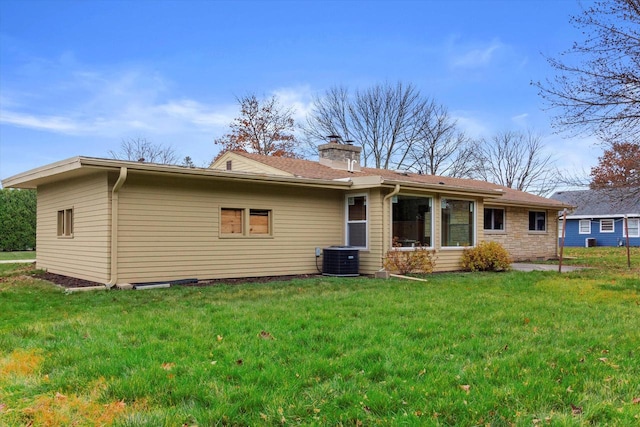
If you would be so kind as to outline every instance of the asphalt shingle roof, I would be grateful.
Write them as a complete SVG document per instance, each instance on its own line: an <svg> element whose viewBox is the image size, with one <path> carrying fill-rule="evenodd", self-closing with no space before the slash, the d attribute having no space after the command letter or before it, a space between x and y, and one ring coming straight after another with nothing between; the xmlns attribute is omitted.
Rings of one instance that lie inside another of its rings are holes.
<svg viewBox="0 0 640 427"><path fill-rule="evenodd" d="M557 192L551 196L551 198L577 207L570 215L591 215L595 216L636 214L640 214L640 200L634 200L630 198L621 197L619 193L614 193L605 191L591 190L578 190L574 191L563 191Z"/></svg>
<svg viewBox="0 0 640 427"><path fill-rule="evenodd" d="M359 176L379 176L386 180L390 180L415 184L436 185L441 184L469 189L490 191L495 190L501 190L504 195L498 199L506 203L533 205L544 205L561 209L566 205L563 201L550 199L485 181L412 173L404 173L392 170L372 168L363 168L359 171L350 172L345 170L337 170L314 161L307 160L268 156L243 152L235 152L241 156L259 162L266 165L292 174L298 177L314 179L338 179L351 178Z"/></svg>

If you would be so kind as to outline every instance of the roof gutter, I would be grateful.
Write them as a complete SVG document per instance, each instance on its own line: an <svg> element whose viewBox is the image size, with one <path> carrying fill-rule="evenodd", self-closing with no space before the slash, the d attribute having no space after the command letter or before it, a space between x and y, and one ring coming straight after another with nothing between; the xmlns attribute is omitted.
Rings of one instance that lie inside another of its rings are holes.
<svg viewBox="0 0 640 427"><path fill-rule="evenodd" d="M111 236L110 259L110 280L104 285L109 289L116 285L118 277L118 227L119 219L118 221L119 205L119 191L124 184L127 178L128 171L126 167L121 167L119 176L112 190L111 213Z"/></svg>

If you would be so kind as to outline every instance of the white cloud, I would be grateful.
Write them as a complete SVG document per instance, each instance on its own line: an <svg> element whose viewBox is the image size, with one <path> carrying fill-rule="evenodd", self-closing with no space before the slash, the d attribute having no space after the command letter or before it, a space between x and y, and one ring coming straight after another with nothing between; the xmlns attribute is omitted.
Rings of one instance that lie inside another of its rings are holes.
<svg viewBox="0 0 640 427"><path fill-rule="evenodd" d="M293 117L296 123L300 123L305 120L308 114L311 111L313 102L313 93L309 85L301 86L286 88L280 88L273 91L273 95L277 96L282 106L294 109Z"/></svg>
<svg viewBox="0 0 640 427"><path fill-rule="evenodd" d="M483 138L490 134L491 130L487 125L487 122L479 117L476 117L472 112L459 110L451 112L452 117L456 122L459 128L469 137L476 139Z"/></svg>
<svg viewBox="0 0 640 427"><path fill-rule="evenodd" d="M227 126L236 114L236 105L208 105L189 98L173 98L168 89L170 85L158 74L138 68L116 71L74 70L67 73L62 81L50 82L46 90L41 91L35 100L32 93L39 89L35 87L30 95L14 90L10 99L4 96L0 113L0 124L14 126L74 136L120 137L127 134L144 132L151 134L181 133L185 134L206 133L212 135Z"/></svg>
<svg viewBox="0 0 640 427"><path fill-rule="evenodd" d="M448 48L450 57L449 62L453 68L463 68L467 69L474 68L480 68L488 66L495 57L498 52L506 47L503 43L496 39L495 39L488 43L483 43L479 45L470 47L466 46L457 46L455 38L450 41Z"/></svg>
<svg viewBox="0 0 640 427"><path fill-rule="evenodd" d="M529 115L528 113L523 113L518 115L511 117L511 121L515 124L521 127L528 127L528 123Z"/></svg>
<svg viewBox="0 0 640 427"><path fill-rule="evenodd" d="M0 123L4 123L10 125L47 131L72 134L76 132L78 127L77 123L70 119L65 117L55 116L37 116L9 111L2 109L0 112Z"/></svg>

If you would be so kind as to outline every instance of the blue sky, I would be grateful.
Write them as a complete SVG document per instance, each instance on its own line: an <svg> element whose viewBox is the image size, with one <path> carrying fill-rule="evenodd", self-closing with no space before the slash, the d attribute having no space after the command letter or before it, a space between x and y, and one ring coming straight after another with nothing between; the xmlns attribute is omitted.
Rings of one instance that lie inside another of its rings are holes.
<svg viewBox="0 0 640 427"><path fill-rule="evenodd" d="M123 139L145 138L155 143L173 146L181 158L190 155L198 166L207 164L219 151L212 141L227 132L229 123L238 113L236 97L253 93L259 96L277 94L282 103L294 107L299 122L310 108L312 97L337 84L354 89L379 83L400 81L417 85L421 93L448 107L462 129L474 138L489 137L498 131L533 129L542 134L548 150L558 158L559 166L570 170L589 170L602 152L593 139L554 134L540 98L530 82L554 75L542 55L557 55L581 36L569 23L569 17L581 10L577 0L538 0L320 1L297 1L27 0L1 0L0 5L0 179L37 167L77 155L107 157L110 150L117 151Z"/></svg>

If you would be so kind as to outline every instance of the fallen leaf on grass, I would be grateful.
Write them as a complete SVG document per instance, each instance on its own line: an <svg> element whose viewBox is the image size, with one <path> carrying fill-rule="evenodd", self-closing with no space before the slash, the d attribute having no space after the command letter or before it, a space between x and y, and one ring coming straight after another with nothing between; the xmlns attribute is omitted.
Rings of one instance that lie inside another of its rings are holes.
<svg viewBox="0 0 640 427"><path fill-rule="evenodd" d="M273 340L274 338L270 333L263 330L257 335L260 337L260 338L268 340Z"/></svg>
<svg viewBox="0 0 640 427"><path fill-rule="evenodd" d="M223 340L223 336L219 335L217 335L217 341L221 341Z"/></svg>
<svg viewBox="0 0 640 427"><path fill-rule="evenodd" d="M640 404L640 397L636 397L638 398L634 398L632 401L633 404Z"/></svg>
<svg viewBox="0 0 640 427"><path fill-rule="evenodd" d="M55 397L56 400L65 400L67 397L64 395L58 392L56 392Z"/></svg>
<svg viewBox="0 0 640 427"><path fill-rule="evenodd" d="M605 357L601 357L603 358L599 358L598 360L604 363L606 363L608 359Z"/></svg>
<svg viewBox="0 0 640 427"><path fill-rule="evenodd" d="M175 365L175 363L164 363L161 365L162 369L163 369L168 371L172 369Z"/></svg>
<svg viewBox="0 0 640 427"><path fill-rule="evenodd" d="M468 394L469 394L470 390L470 385L460 385L459 387L463 390Z"/></svg>
<svg viewBox="0 0 640 427"><path fill-rule="evenodd" d="M571 403L572 413L574 415L578 415L582 414L583 410L582 407L576 406L572 404Z"/></svg>
<svg viewBox="0 0 640 427"><path fill-rule="evenodd" d="M5 407L6 409L6 404L2 403L0 403L0 413L4 412Z"/></svg>

